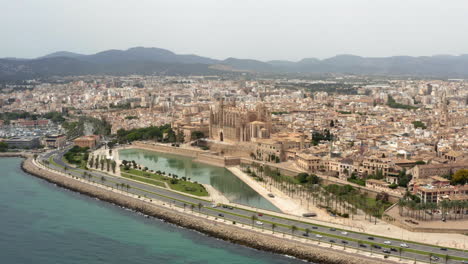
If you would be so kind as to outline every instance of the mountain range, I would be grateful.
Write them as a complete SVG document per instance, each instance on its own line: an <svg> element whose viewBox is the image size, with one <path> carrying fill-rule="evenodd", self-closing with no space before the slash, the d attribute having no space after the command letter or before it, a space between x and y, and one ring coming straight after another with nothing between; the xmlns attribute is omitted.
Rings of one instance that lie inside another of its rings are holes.
<svg viewBox="0 0 468 264"><path fill-rule="evenodd" d="M124 75L132 74L181 75L205 75L238 73L242 72L284 74L292 73L297 74L321 74L330 73L372 75L410 76L449 78L463 78L468 77L468 55L453 56L449 55L424 56L420 57L400 56L374 58L351 55L339 55L326 59L306 58L296 62L279 60L265 61L231 58L220 60L190 54L186 55L177 54L165 49L136 47L125 50L109 50L89 55L75 53L64 51L57 52L33 59L9 58L0 59L0 80L15 80L61 76L100 74Z"/></svg>

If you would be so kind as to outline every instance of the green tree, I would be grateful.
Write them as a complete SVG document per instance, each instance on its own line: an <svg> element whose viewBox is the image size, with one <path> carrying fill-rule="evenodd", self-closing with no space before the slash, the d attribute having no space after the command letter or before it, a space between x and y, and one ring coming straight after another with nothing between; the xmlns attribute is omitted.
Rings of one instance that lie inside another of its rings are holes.
<svg viewBox="0 0 468 264"><path fill-rule="evenodd" d="M195 140L200 139L205 137L204 133L200 131L193 131L191 134L191 140Z"/></svg>
<svg viewBox="0 0 468 264"><path fill-rule="evenodd" d="M297 176L298 181L301 183L306 183L308 180L309 174L307 173L299 173Z"/></svg>
<svg viewBox="0 0 468 264"><path fill-rule="evenodd" d="M112 171L114 173L116 173L116 164L117 166L116 161L113 160L111 163Z"/></svg>
<svg viewBox="0 0 468 264"><path fill-rule="evenodd" d="M253 227L255 221L258 219L256 215L252 215L251 217L252 227Z"/></svg>
<svg viewBox="0 0 468 264"><path fill-rule="evenodd" d="M468 183L468 169L460 169L462 170L458 170L452 177L451 183L454 185L463 185Z"/></svg>
<svg viewBox="0 0 468 264"><path fill-rule="evenodd" d="M298 228L296 227L298 226L293 225L289 228L291 228L291 235L293 236L295 232L295 230L296 232Z"/></svg>
<svg viewBox="0 0 468 264"><path fill-rule="evenodd" d="M272 223L271 227L272 229L273 235L275 231L275 228L278 226L274 223Z"/></svg>
<svg viewBox="0 0 468 264"><path fill-rule="evenodd" d="M0 142L0 152L6 152L8 149L8 144L4 142Z"/></svg>
<svg viewBox="0 0 468 264"><path fill-rule="evenodd" d="M94 164L94 158L92 155L89 160L89 167L92 168L93 168Z"/></svg>

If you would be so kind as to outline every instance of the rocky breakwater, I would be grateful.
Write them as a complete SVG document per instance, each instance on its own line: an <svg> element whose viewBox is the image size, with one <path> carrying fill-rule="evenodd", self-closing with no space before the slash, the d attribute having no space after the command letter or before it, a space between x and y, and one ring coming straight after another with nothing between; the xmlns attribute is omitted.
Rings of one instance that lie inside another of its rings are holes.
<svg viewBox="0 0 468 264"><path fill-rule="evenodd" d="M32 156L34 155L28 152L0 152L0 158L3 157L18 157L27 158Z"/></svg>
<svg viewBox="0 0 468 264"><path fill-rule="evenodd" d="M391 261L366 257L341 251L324 248L318 246L301 244L299 242L281 238L263 233L257 232L199 217L192 214L177 211L154 204L146 202L140 199L134 198L76 180L51 171L39 168L33 163L31 157L22 162L22 169L29 173L65 188L125 207L138 211L147 215L162 219L168 222L187 228L199 231L210 236L257 249L296 257L300 259L323 264L333 263L344 264L354 264L391 263Z"/></svg>

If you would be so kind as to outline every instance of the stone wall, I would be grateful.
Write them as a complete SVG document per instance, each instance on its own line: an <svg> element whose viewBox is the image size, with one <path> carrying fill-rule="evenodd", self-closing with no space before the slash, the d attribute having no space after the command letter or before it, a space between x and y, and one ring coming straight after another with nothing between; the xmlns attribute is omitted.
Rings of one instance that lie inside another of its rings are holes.
<svg viewBox="0 0 468 264"><path fill-rule="evenodd" d="M254 231L244 229L233 225L229 225L188 214L172 210L134 198L120 194L95 186L84 183L37 167L32 163L32 159L28 159L23 162L22 167L25 171L38 177L62 187L87 195L99 198L101 200L112 203L141 212L147 215L159 218L171 223L187 228L195 230L220 239L261 250L292 256L305 260L317 263L328 264L372 264L395 263L388 260L367 257L345 252L312 245L300 244L298 242Z"/></svg>
<svg viewBox="0 0 468 264"><path fill-rule="evenodd" d="M235 156L247 158L250 158L250 153L253 153L255 150L255 146L253 143L245 142L239 142L235 144L231 144L223 142L221 142L207 141L207 145L210 149L210 150L215 152L222 153L225 155L231 156Z"/></svg>
<svg viewBox="0 0 468 264"><path fill-rule="evenodd" d="M208 151L206 151L195 149L189 149L183 148L164 145L155 143L139 142L133 142L133 145L139 148L145 149L158 152L174 154L184 156L195 158L200 154L203 153L208 153Z"/></svg>

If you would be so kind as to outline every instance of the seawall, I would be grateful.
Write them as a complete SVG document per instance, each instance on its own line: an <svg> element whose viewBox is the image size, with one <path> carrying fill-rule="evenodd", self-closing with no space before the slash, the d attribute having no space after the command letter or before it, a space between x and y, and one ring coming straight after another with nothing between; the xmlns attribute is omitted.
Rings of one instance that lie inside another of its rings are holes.
<svg viewBox="0 0 468 264"><path fill-rule="evenodd" d="M364 257L338 250L333 250L312 245L300 244L298 242L286 239L282 239L274 236L258 232L248 230L234 226L221 223L196 216L172 210L131 197L75 180L51 171L39 168L33 163L31 157L23 161L22 166L23 170L35 176L62 187L109 202L138 211L151 216L159 218L171 223L187 228L195 230L214 237L238 244L265 251L293 256L308 261L324 264L334 263L341 264L364 264L397 263L388 260Z"/></svg>
<svg viewBox="0 0 468 264"><path fill-rule="evenodd" d="M202 150L177 147L169 146L155 143L136 142L125 148L130 148L143 149L158 152L169 154L173 154L187 157L194 158L194 162L204 163L206 164L220 167L235 166L240 164L240 158L236 157L226 156L221 156L215 155L211 152Z"/></svg>
<svg viewBox="0 0 468 264"><path fill-rule="evenodd" d="M28 152L0 152L0 158L3 157L16 157L27 158L32 156L34 154L32 154Z"/></svg>

